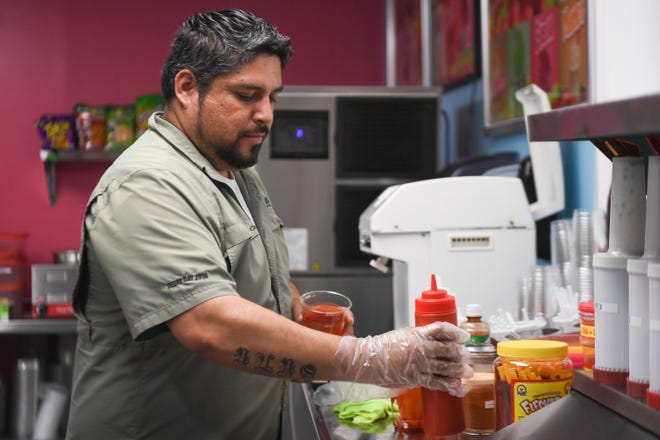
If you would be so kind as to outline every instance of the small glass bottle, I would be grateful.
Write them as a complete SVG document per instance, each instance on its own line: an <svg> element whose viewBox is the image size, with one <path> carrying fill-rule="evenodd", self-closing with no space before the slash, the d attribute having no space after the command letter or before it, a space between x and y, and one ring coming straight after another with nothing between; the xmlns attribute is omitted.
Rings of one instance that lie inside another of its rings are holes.
<svg viewBox="0 0 660 440"><path fill-rule="evenodd" d="M493 363L497 356L495 346L491 344L466 344L466 348L470 353L470 364L474 371L474 377L464 380L470 391L463 397L463 404L465 423L464 438L472 438L468 434L476 436L493 434L495 430L495 397L494 384Z"/></svg>
<svg viewBox="0 0 660 440"><path fill-rule="evenodd" d="M470 334L470 339L467 343L474 344L488 343L490 339L490 328L487 322L481 320L483 313L481 304L467 304L465 314L467 320L460 323L459 327L469 332Z"/></svg>
<svg viewBox="0 0 660 440"><path fill-rule="evenodd" d="M573 380L573 366L568 354L568 344L564 342L548 340L513 340L498 343L497 348L498 358L494 361L493 370L495 375L496 417L496 430L499 430L535 412L569 393Z"/></svg>

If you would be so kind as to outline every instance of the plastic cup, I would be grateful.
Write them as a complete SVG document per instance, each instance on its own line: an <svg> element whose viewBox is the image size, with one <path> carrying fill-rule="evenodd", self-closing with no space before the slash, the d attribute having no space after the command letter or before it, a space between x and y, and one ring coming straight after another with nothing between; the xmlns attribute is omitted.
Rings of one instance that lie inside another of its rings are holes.
<svg viewBox="0 0 660 440"><path fill-rule="evenodd" d="M343 294L331 291L320 290L303 293L299 299L302 306L302 324L310 328L324 332L342 336L344 329L344 315L351 308L352 304L351 300Z"/></svg>

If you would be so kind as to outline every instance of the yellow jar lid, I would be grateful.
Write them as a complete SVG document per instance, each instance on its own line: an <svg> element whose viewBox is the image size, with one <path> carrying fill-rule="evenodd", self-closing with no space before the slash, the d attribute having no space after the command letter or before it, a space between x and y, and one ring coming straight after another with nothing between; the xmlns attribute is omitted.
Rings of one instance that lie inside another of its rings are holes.
<svg viewBox="0 0 660 440"><path fill-rule="evenodd" d="M568 356L568 345L566 342L547 340L513 340L511 341L505 341L497 343L497 355L505 357L532 358L562 358Z"/></svg>

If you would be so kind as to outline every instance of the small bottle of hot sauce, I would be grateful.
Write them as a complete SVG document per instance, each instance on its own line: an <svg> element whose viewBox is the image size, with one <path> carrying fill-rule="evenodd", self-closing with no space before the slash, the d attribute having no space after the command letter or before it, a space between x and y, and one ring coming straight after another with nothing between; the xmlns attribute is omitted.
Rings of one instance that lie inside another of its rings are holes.
<svg viewBox="0 0 660 440"><path fill-rule="evenodd" d="M460 323L459 327L469 332L470 334L470 339L468 343L473 344L479 344L488 343L490 338L490 328L488 323L482 320L483 311L481 304L467 304L465 308L465 315L467 320Z"/></svg>

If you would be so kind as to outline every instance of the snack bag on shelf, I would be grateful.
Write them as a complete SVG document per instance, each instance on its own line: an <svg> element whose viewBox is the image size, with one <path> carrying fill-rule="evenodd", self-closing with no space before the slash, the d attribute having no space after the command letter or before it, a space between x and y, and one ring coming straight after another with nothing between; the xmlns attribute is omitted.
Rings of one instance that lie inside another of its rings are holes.
<svg viewBox="0 0 660 440"><path fill-rule="evenodd" d="M136 129L136 138L148 130L148 120L152 113L163 109L164 99L161 94L150 94L136 98L135 103Z"/></svg>
<svg viewBox="0 0 660 440"><path fill-rule="evenodd" d="M122 106L109 106L107 112L107 140L104 151L121 151L131 145L135 138L135 111L133 105L126 105Z"/></svg>
<svg viewBox="0 0 660 440"><path fill-rule="evenodd" d="M42 150L75 150L74 131L74 116L70 114L54 115L45 114L40 116L36 123L37 130L42 141Z"/></svg>
<svg viewBox="0 0 660 440"><path fill-rule="evenodd" d="M77 143L79 151L101 151L105 148L107 127L106 118L106 108L103 106L92 106L84 104L77 104L75 107L75 124L77 139Z"/></svg>

